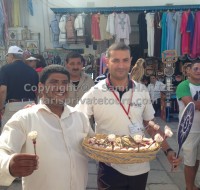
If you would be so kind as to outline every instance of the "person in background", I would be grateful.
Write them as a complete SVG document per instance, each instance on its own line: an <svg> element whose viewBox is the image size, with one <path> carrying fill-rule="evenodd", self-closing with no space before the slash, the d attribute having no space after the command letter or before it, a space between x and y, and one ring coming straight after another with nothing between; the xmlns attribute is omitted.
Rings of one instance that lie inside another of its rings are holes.
<svg viewBox="0 0 200 190"><path fill-rule="evenodd" d="M93 132L90 126L88 118L83 113L79 112L64 103L68 94L67 89L70 79L70 75L64 67L59 65L52 65L47 67L42 71L39 86L42 95L41 102L28 108L21 110L13 115L13 116L6 124L0 138L0 168L1 174L0 181L0 185L9 186L16 177L22 177L22 189L25 190L80 190L85 190L86 188L88 176L88 158L85 156L80 144L84 137L93 135ZM35 134L36 147L35 152L32 140L29 136L30 132Z"/></svg>
<svg viewBox="0 0 200 190"><path fill-rule="evenodd" d="M27 60L30 56L31 58L31 52L26 49L26 50L23 51L23 60L25 64L26 62L26 58Z"/></svg>
<svg viewBox="0 0 200 190"><path fill-rule="evenodd" d="M176 73L174 79L172 83L174 87L176 87L181 83L183 79L182 78L182 74L180 73Z"/></svg>
<svg viewBox="0 0 200 190"><path fill-rule="evenodd" d="M148 88L150 95L150 96L155 112L155 117L160 116L161 110L161 97L160 92L164 90L165 90L166 86L165 84L157 80L155 75L151 75L150 78L150 85L149 83Z"/></svg>
<svg viewBox="0 0 200 190"><path fill-rule="evenodd" d="M66 68L70 74L70 83L68 87L69 88L68 93L67 101L68 105L72 106L73 107L76 105L85 92L87 92L93 85L94 87L94 82L92 78L90 76L83 72L83 63L84 61L82 56L78 53L74 52L71 52L67 55L65 64Z"/></svg>
<svg viewBox="0 0 200 190"><path fill-rule="evenodd" d="M30 56L32 57L27 58L25 63L29 66L35 70L36 68L36 67L38 60L37 58Z"/></svg>
<svg viewBox="0 0 200 190"><path fill-rule="evenodd" d="M149 81L149 77L145 76L143 76L142 80L141 78L141 83L145 85L147 88L150 82Z"/></svg>
<svg viewBox="0 0 200 190"><path fill-rule="evenodd" d="M146 87L143 87L143 91L141 91L142 84L130 80L129 73L131 61L130 47L121 42L111 45L108 49L106 55L106 61L109 71L108 77L100 82L85 93L75 108L86 114L89 118L94 117L96 124L96 133L105 134L126 135L130 135L130 127L134 128L135 132L143 133L144 126L147 126L148 122L154 118L154 111L150 100L149 93ZM150 170L149 162L132 164L116 164L99 162L98 173L98 189L117 190L123 190L127 189L136 190L145 190L149 170ZM170 163L176 166L180 164L181 158L176 159L174 151L169 146L166 140L162 143L162 148L166 155ZM148 133L153 137L156 133L153 128L149 128ZM163 134L160 130L159 133Z"/></svg>
<svg viewBox="0 0 200 190"><path fill-rule="evenodd" d="M47 66L46 62L44 58L41 54L35 54L32 56L38 59L38 60L36 64L36 69L35 69L39 76L40 78L40 75L43 69Z"/></svg>
<svg viewBox="0 0 200 190"><path fill-rule="evenodd" d="M191 66L191 62L188 62L184 64L182 68L183 70L184 79L188 79L189 77L189 71Z"/></svg>
<svg viewBox="0 0 200 190"><path fill-rule="evenodd" d="M0 75L0 112L3 113L2 116L2 127L9 120L14 113L21 109L26 105L32 103L36 100L36 96L38 81L38 76L35 70L23 62L23 50L20 48L16 46L13 46L9 47L8 52L6 55L6 61L10 64L7 64L2 67L1 66ZM4 110L5 107L5 112Z"/></svg>
<svg viewBox="0 0 200 190"><path fill-rule="evenodd" d="M200 120L200 67L200 60L196 60L191 62L187 73L189 74L189 79L185 80L179 84L176 90L176 94L178 102L179 108L179 119L180 119L184 109L187 105L189 103L193 101L195 105L195 109L194 118L190 132L187 138L182 147L183 151L184 165L184 172L185 176L186 188L188 190L200 190L200 186L198 189L195 184L195 180L199 166L200 154L200 124L199 126Z"/></svg>

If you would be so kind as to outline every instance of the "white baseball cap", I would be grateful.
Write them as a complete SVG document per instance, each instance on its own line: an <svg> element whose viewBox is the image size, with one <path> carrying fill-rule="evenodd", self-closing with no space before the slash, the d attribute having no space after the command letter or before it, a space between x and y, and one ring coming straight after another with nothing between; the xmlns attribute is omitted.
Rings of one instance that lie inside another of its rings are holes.
<svg viewBox="0 0 200 190"><path fill-rule="evenodd" d="M29 61L34 60L40 60L36 58L31 56L32 57L30 57L26 59L28 61L31 60Z"/></svg>
<svg viewBox="0 0 200 190"><path fill-rule="evenodd" d="M23 54L23 50L17 46L10 46L6 55L11 54Z"/></svg>

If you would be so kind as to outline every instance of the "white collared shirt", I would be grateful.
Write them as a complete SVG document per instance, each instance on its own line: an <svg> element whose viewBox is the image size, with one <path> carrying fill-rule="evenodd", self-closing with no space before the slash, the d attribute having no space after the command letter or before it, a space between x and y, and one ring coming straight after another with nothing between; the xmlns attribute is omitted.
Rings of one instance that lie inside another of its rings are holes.
<svg viewBox="0 0 200 190"><path fill-rule="evenodd" d="M39 168L29 176L22 179L23 189L26 190L53 190L57 189L62 190L82 190L86 189L88 174L88 159L84 154L81 147L81 143L84 137L88 135L88 133L92 132L87 117L83 114L74 110L74 109L66 105L60 119L58 116L51 112L49 108L43 104L39 104L29 108L21 110L14 115L7 123L4 127L4 129L0 137L0 185L10 185L14 179L9 173L9 162L14 153L27 153L34 154L33 143L27 136L30 131L37 131L38 134L36 146L37 154L39 157Z"/></svg>
<svg viewBox="0 0 200 190"><path fill-rule="evenodd" d="M79 102L75 108L81 111L89 116L89 117L93 115L96 122L96 132L98 133L105 134L130 135L129 128L128 127L131 123L128 117L111 91L107 87L106 82L106 78L97 84L84 94L82 98ZM152 120L154 117L154 109L153 109L147 88L142 84L134 82L133 89L133 97L132 94L132 87L126 92L122 95L121 101L127 111L128 109L131 98L131 103L129 115L133 124L138 127L144 130L143 120ZM148 172L150 170L149 161L144 163L132 164L111 164L111 166L123 174L131 176L138 175ZM115 91L115 92L119 99L119 92Z"/></svg>

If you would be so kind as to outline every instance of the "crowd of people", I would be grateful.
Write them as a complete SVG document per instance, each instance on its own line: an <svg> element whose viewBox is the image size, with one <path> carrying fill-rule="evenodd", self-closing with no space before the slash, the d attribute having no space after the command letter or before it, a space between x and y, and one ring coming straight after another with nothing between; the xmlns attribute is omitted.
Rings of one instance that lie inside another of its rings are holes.
<svg viewBox="0 0 200 190"><path fill-rule="evenodd" d="M16 46L10 47L6 56L7 64L0 69L0 112L2 116L2 132L0 138L0 185L9 186L15 178L22 177L23 190L34 189L42 190L46 189L51 190L57 189L82 190L86 189L88 177L88 158L84 153L81 147L81 142L85 136L92 136L96 133L124 135L130 135L129 127L136 128L139 132L143 132L149 121L160 115L160 91L164 90L166 86L162 82L158 81L154 75L150 76L150 83L146 82L144 76L144 60L140 58L130 72L132 58L130 48L122 42L118 42L111 45L106 52L106 62L107 68L104 74L98 77L95 81L83 71L83 56L73 51L66 56L65 66L55 65L46 66L44 59L41 55L32 55ZM200 108L199 98L200 68L200 61L193 61L187 69L188 79L180 83L177 88L177 96L181 115L184 108L189 102L194 101L196 108L195 117L190 135L183 147L186 185L187 190L198 190L194 183L199 164L200 154L200 131L198 125L198 116ZM149 162L129 164L98 163L98 189L121 190L145 190L150 167ZM177 157L165 138L161 147L173 167L177 168L182 161L181 157ZM37 131L38 136L35 147L32 140L27 137L32 131ZM147 134L154 139L155 129L148 127ZM102 101L106 99L113 100L111 104ZM159 133L164 136L163 132L159 128ZM96 102L93 100L101 100Z"/></svg>

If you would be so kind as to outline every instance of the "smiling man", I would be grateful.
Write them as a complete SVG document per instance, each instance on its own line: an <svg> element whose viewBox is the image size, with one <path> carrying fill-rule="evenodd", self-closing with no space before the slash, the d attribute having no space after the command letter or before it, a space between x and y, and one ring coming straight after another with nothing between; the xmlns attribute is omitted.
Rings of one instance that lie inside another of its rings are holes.
<svg viewBox="0 0 200 190"><path fill-rule="evenodd" d="M109 47L106 54L106 62L109 72L107 78L101 81L87 92L83 96L76 108L87 114L90 118L94 117L96 124L96 132L103 134L130 135L130 128L137 133L143 133L145 127L148 123L148 121L154 119L154 112L147 88L142 84L132 81L129 76L129 72L131 63L130 48L123 43L116 43ZM145 190L148 174L150 167L148 162L136 164L110 164L99 162L98 179L98 189L117 190ZM180 160L175 158L173 150L169 146L165 140L161 147L165 152L168 159L172 164L179 165ZM152 128L147 131L152 137L157 133ZM159 133L163 134L160 130Z"/></svg>
<svg viewBox="0 0 200 190"><path fill-rule="evenodd" d="M88 121L87 117L83 114L66 105L65 102L67 95L67 91L70 78L69 74L64 67L57 65L52 65L43 69L39 85L42 96L40 103L29 108L21 110L15 114L6 124L0 138L0 185L9 186L16 177L23 177L22 182L23 190L45 190L43 189L53 190L57 189L62 190L82 190L86 189L88 174L88 159L84 154L80 145L81 142L85 136L93 133ZM32 142L27 136L31 131L37 131L38 134L36 146L37 151L37 155L33 154L34 150Z"/></svg>
<svg viewBox="0 0 200 190"><path fill-rule="evenodd" d="M186 185L186 189L189 190L198 190L200 189L195 186L195 180L197 172L199 167L200 153L200 111L200 60L196 60L192 62L188 68L188 79L180 83L177 88L176 93L178 101L179 107L179 118L180 118L182 114L184 109L187 105L190 102L194 102L195 106L195 111L193 123L189 134L186 140L183 145L184 166L185 164L184 170Z"/></svg>
<svg viewBox="0 0 200 190"><path fill-rule="evenodd" d="M66 68L70 74L70 80L68 94L67 101L68 105L72 106L73 107L76 105L85 92L87 92L94 84L93 79L83 71L83 64L84 60L82 56L79 54L75 52L72 52L68 54L66 58L66 64L65 62Z"/></svg>

